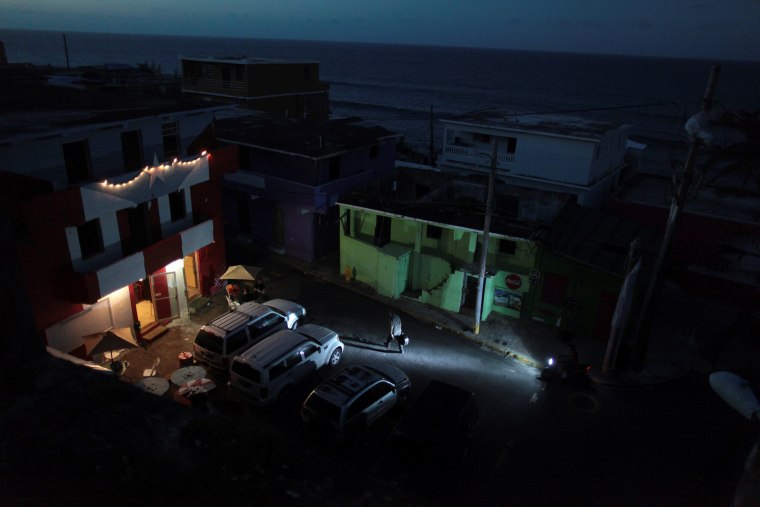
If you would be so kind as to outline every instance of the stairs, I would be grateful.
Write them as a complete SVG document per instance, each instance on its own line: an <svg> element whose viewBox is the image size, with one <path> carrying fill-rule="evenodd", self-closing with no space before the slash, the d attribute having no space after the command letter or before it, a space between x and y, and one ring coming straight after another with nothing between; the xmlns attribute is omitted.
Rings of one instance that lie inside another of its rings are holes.
<svg viewBox="0 0 760 507"><path fill-rule="evenodd" d="M154 322L147 325L141 329L141 336L143 341L152 342L159 338L168 332L168 329L159 322Z"/></svg>

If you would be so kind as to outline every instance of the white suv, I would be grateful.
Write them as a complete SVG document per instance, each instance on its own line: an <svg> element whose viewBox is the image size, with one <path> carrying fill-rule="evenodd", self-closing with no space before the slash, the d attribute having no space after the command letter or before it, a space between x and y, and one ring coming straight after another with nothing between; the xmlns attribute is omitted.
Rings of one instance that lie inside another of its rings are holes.
<svg viewBox="0 0 760 507"><path fill-rule="evenodd" d="M307 312L300 304L281 299L273 299L262 304L255 302L242 303L237 309L228 311L202 327L196 335L193 345L195 359L212 370L227 373L233 356L250 347L265 337L279 330L296 328Z"/></svg>
<svg viewBox="0 0 760 507"><path fill-rule="evenodd" d="M229 386L235 391L240 393L257 405L265 405L279 400L294 386L324 366L337 366L342 356L344 345L335 332L324 327L313 324L306 324L295 330L281 330L267 337L242 353L234 357L231 364Z"/></svg>
<svg viewBox="0 0 760 507"><path fill-rule="evenodd" d="M324 428L341 440L353 437L371 425L396 405L406 400L411 388L411 381L403 371L391 365L382 364L374 366L351 366L343 369L314 389L304 402L301 411L303 421L313 427Z"/></svg>

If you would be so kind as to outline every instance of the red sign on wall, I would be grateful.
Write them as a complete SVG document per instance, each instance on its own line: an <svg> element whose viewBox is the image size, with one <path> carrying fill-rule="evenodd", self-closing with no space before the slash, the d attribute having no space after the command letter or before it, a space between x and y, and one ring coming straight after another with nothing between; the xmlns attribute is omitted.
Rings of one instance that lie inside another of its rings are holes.
<svg viewBox="0 0 760 507"><path fill-rule="evenodd" d="M522 281L520 276L516 274L511 274L505 278L505 282L507 287L512 290L516 290L520 288L522 284Z"/></svg>

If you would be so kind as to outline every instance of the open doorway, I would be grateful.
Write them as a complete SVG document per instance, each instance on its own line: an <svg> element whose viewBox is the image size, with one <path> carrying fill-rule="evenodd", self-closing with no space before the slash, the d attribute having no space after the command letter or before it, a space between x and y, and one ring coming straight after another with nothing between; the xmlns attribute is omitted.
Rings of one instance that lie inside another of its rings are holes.
<svg viewBox="0 0 760 507"><path fill-rule="evenodd" d="M154 322L155 322L155 313L151 296L150 285L148 279L136 281L133 285L136 303L135 306L138 320L142 326L145 326Z"/></svg>
<svg viewBox="0 0 760 507"><path fill-rule="evenodd" d="M184 257L184 269L185 285L187 293L187 300L190 301L202 295L201 294L200 284L198 278L198 274L196 254L194 253Z"/></svg>

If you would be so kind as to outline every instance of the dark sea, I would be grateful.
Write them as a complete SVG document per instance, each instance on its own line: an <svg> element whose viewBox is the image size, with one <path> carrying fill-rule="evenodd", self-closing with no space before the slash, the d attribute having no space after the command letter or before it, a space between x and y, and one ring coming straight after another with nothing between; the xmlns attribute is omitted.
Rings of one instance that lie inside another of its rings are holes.
<svg viewBox="0 0 760 507"><path fill-rule="evenodd" d="M429 145L431 106L435 120L490 109L511 114L540 113L561 113L632 124L631 139L648 145L643 167L654 172L668 172L672 162L685 158L687 139L683 127L688 117L697 112L713 64L722 65L716 92L716 108L760 110L760 62L716 61L428 46L209 37L107 34L66 32L70 66L150 63L160 66L163 74L179 74L181 57L223 57L242 56L256 58L319 61L321 79L330 83L331 108L334 115L354 115L404 135L407 142L424 153ZM0 36L10 63L27 63L65 67L67 61L62 32L21 31L0 29ZM434 144L440 148L443 128L435 121Z"/></svg>

